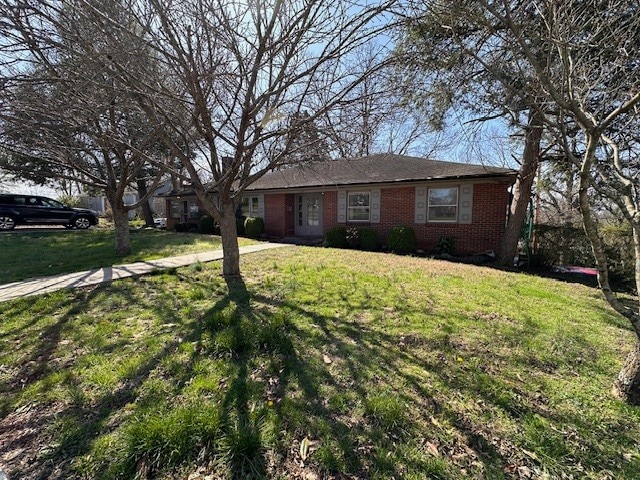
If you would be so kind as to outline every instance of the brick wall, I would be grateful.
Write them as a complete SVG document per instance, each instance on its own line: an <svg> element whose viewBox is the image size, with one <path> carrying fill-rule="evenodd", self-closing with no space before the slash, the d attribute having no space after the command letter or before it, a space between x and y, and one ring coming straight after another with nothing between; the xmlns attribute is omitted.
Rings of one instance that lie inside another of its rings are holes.
<svg viewBox="0 0 640 480"><path fill-rule="evenodd" d="M506 212L509 199L508 185L504 183L474 184L473 209L473 220L471 224L456 224L436 223L414 224L415 194L415 187L381 188L381 223L346 223L341 226L367 226L376 230L380 243L384 245L388 232L395 225L410 226L416 231L419 248L429 252L434 248L438 239L444 235L453 237L455 253L461 255L479 253L488 250L498 251L503 237L506 218ZM290 193L264 194L265 220L265 233L272 238L282 238L295 235L295 195ZM323 191L323 225L325 231L338 225L337 218L337 190ZM172 219L170 207L171 199L167 199L167 226L170 230L178 219Z"/></svg>
<svg viewBox="0 0 640 480"><path fill-rule="evenodd" d="M461 224L439 223L414 224L415 187L385 188L381 189L381 202L380 223L356 223L339 224L345 226L366 226L375 229L378 234L378 239L383 245L390 229L398 224L413 227L418 238L418 247L428 252L432 250L441 236L446 235L454 238L455 253L459 255L478 253L490 250L498 251L503 236L509 198L508 185L503 183L474 184L473 195L473 223L466 225ZM266 234L271 237L280 238L294 235L295 194L281 194L265 194L265 218ZM338 224L338 193L333 190L323 192L323 223L325 231Z"/></svg>
<svg viewBox="0 0 640 480"><path fill-rule="evenodd" d="M419 224L414 224L414 210L415 192L414 188L386 189L382 190L382 202L383 208L379 233L385 237L389 230L395 225L399 224L411 226L416 232L419 247L428 252L434 248L439 238L444 235L453 237L455 253L461 255L479 253L488 250L498 251L503 237L509 196L506 184L489 183L474 185L472 223L466 224L433 223Z"/></svg>
<svg viewBox="0 0 640 480"><path fill-rule="evenodd" d="M265 194L264 198L265 218L265 233L267 236L280 238L288 236L287 231L287 214L293 219L293 212L288 212L287 207L287 194Z"/></svg>
<svg viewBox="0 0 640 480"><path fill-rule="evenodd" d="M337 212L337 203L338 199L337 195L337 191L333 190L334 191L323 192L323 227L324 231L336 226L338 213Z"/></svg>
<svg viewBox="0 0 640 480"><path fill-rule="evenodd" d="M506 218L506 212L509 199L508 184L501 183L474 184L473 211L473 220L471 224L456 224L436 223L414 224L415 187L385 188L381 189L381 223L343 223L342 226L365 226L373 228L378 233L379 241L384 244L388 233L392 227L397 225L410 226L416 231L419 248L429 252L434 248L438 239L444 235L454 237L455 254L463 255L483 252L489 250L498 251L503 237ZM337 225L337 191L326 191L323 195L323 219L325 231ZM271 195L265 195L266 202Z"/></svg>

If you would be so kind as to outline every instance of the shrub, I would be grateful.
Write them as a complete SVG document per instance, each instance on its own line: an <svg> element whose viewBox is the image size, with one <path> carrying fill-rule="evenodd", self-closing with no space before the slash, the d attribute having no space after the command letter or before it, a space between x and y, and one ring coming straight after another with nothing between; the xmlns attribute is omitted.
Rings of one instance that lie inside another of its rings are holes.
<svg viewBox="0 0 640 480"><path fill-rule="evenodd" d="M583 229L569 225L558 226L538 224L535 228L537 238L538 248L536 254L540 255L542 265L554 265L558 264L567 265L573 265L592 266L594 262L592 250Z"/></svg>
<svg viewBox="0 0 640 480"><path fill-rule="evenodd" d="M387 237L387 243L388 247L392 252L400 254L411 253L415 251L417 243L416 235L414 229L410 227L400 226L396 226L391 229Z"/></svg>
<svg viewBox="0 0 640 480"><path fill-rule="evenodd" d="M203 215L200 219L198 228L198 232L202 234L210 234L219 235L220 231L218 226L215 221L212 217L207 215Z"/></svg>
<svg viewBox="0 0 640 480"><path fill-rule="evenodd" d="M181 223L176 223L174 227L174 231L177 232L181 233L190 232L197 232L199 227L197 223L191 222L183 222Z"/></svg>
<svg viewBox="0 0 640 480"><path fill-rule="evenodd" d="M236 223L237 233L240 237L245 235L245 221L247 217L243 216L237 216L236 219Z"/></svg>
<svg viewBox="0 0 640 480"><path fill-rule="evenodd" d="M253 239L257 239L261 238L264 233L265 229L264 220L260 217L247 217L244 223L244 228L246 236Z"/></svg>
<svg viewBox="0 0 640 480"><path fill-rule="evenodd" d="M113 212L111 208L109 207L107 207L104 211L102 216L105 220L109 222L113 222Z"/></svg>
<svg viewBox="0 0 640 480"><path fill-rule="evenodd" d="M546 266L559 264L566 265L594 266L595 262L590 244L582 228L569 225L557 226L538 224L536 230L538 241L538 249L535 256L541 259L540 263ZM612 222L607 224L603 224L600 229L604 249L608 259L610 279L617 287L632 288L635 280L633 248L633 238L631 230L627 224Z"/></svg>
<svg viewBox="0 0 640 480"><path fill-rule="evenodd" d="M628 289L633 290L635 286L635 261L633 249L633 233L628 223L613 223L601 227L601 233L603 238L605 251L609 261L609 271L612 282Z"/></svg>
<svg viewBox="0 0 640 480"><path fill-rule="evenodd" d="M57 200L65 205L69 207L75 208L82 207L81 202L79 197L71 195L65 194L58 197Z"/></svg>
<svg viewBox="0 0 640 480"><path fill-rule="evenodd" d="M359 248L366 251L374 251L378 249L379 245L377 235L374 229L370 228L362 228L358 230Z"/></svg>
<svg viewBox="0 0 640 480"><path fill-rule="evenodd" d="M360 246L360 242L359 229L351 227L352 228L347 228L346 233L346 242L348 247L354 249L358 249Z"/></svg>
<svg viewBox="0 0 640 480"><path fill-rule="evenodd" d="M346 248L348 244L347 243L347 229L344 227L337 226L328 230L325 235L325 240L324 242L327 247L340 248Z"/></svg>
<svg viewBox="0 0 640 480"><path fill-rule="evenodd" d="M378 246L377 234L372 228L358 228L352 227L347 229L346 230L346 243L349 248L365 250L370 251L377 250Z"/></svg>
<svg viewBox="0 0 640 480"><path fill-rule="evenodd" d="M443 235L438 238L433 252L437 255L453 255L454 251L454 238L447 235Z"/></svg>

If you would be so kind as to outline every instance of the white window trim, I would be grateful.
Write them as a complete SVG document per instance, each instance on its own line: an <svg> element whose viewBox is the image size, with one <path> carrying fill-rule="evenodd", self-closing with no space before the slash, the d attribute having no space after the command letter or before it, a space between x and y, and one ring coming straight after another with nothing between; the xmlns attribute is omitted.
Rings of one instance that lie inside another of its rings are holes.
<svg viewBox="0 0 640 480"><path fill-rule="evenodd" d="M458 223L459 219L460 203L460 187L457 185L453 186L427 187L426 223L442 223L453 224ZM434 205L433 207L455 207L455 219L449 220L434 220L430 218L430 210L433 206L430 203L430 191L435 190L441 190L444 189L456 189L456 204L446 205Z"/></svg>
<svg viewBox="0 0 640 480"><path fill-rule="evenodd" d="M372 211L372 196L371 191L365 190L359 191L353 191L347 192L346 205L346 221L350 223L371 223ZM368 195L369 201L368 205L365 207L354 207L350 206L349 198L353 195ZM368 219L349 219L350 211L353 208L365 210L364 209L368 209Z"/></svg>

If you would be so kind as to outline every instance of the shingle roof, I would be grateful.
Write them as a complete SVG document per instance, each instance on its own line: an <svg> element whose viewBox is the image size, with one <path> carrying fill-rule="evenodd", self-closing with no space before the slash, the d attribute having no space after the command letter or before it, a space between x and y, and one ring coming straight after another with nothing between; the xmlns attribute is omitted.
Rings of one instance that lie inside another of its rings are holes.
<svg viewBox="0 0 640 480"><path fill-rule="evenodd" d="M389 154L378 154L360 158L318 162L294 166L267 173L247 188L247 190L262 190L350 185L359 184L388 183L446 179L465 179L512 176L516 173L513 169L431 160L422 158Z"/></svg>

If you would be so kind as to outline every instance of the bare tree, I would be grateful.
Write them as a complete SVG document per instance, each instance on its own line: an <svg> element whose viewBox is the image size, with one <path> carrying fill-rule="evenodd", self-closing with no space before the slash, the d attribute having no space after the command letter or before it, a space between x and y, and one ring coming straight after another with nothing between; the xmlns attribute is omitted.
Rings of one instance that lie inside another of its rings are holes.
<svg viewBox="0 0 640 480"><path fill-rule="evenodd" d="M535 102L530 104L539 124L547 129L579 172L579 202L583 225L596 259L600 289L613 308L628 319L636 335L636 341L614 386L616 394L634 404L640 404L640 303L636 301L633 306L621 302L610 287L608 273L608 260L601 240L592 202L593 192L617 206L633 231L636 262L636 285L640 288L640 181L638 176L637 143L627 132L637 132L640 102L640 19L629 2L618 0L595 2L576 0L557 2L550 0L523 1L503 0L457 0L446 4L446 8L456 14L441 18L439 33L446 41L457 46L463 45L493 84L500 85L508 98L515 98L525 92L535 93ZM507 73L492 61L499 52L498 47L518 60ZM440 2L424 2L428 10Z"/></svg>
<svg viewBox="0 0 640 480"><path fill-rule="evenodd" d="M14 154L11 159L3 167L18 177L42 183L49 179L59 182L75 182L104 192L112 209L116 232L116 253L123 255L130 252L128 212L140 204L124 205L124 191L142 178L150 160L159 164L163 147L155 125L149 123L122 82L110 72L106 59L110 58L131 71L150 61L136 36L116 37L103 34L100 22L96 22L92 5L81 2L70 4L17 2L8 0L0 2L1 30L5 39L0 46L3 100L0 106L1 140L5 148ZM115 4L110 4L110 18L128 21ZM156 169L157 174L151 183L159 181L161 170ZM146 65L145 71L148 75L152 67Z"/></svg>
<svg viewBox="0 0 640 480"><path fill-rule="evenodd" d="M329 112L321 118L321 128L327 136L330 150L333 157L354 158L376 153L419 154L429 157L445 147L444 136L433 128L429 117L409 103L398 79L398 70L396 64L390 63L387 68L378 71L372 75L367 75L360 84L355 87L347 97L351 101L345 102ZM358 50L358 54L351 59L353 71L367 72L375 65L379 63L381 53L376 43L369 43Z"/></svg>
<svg viewBox="0 0 640 480"><path fill-rule="evenodd" d="M162 65L163 78L134 74L116 59L110 59L111 68L119 72L152 124L163 125L163 139L188 173L190 181L202 205L220 225L224 248L223 274L230 278L240 274L235 213L246 187L268 171L287 163L292 148L299 149L299 144L290 133L292 124L289 120L297 115L296 129L342 106L359 100L353 94L356 87L385 66L386 57L381 51L377 61L364 70L353 70L349 58L362 45L378 37L389 28L389 19L385 15L396 0L380 0L362 5L352 1L296 1L276 0L253 2L234 0L187 0L180 2L165 0L148 0L130 4L130 14L142 28L148 48L152 49ZM105 14L103 30L132 32L129 26L113 21Z"/></svg>

